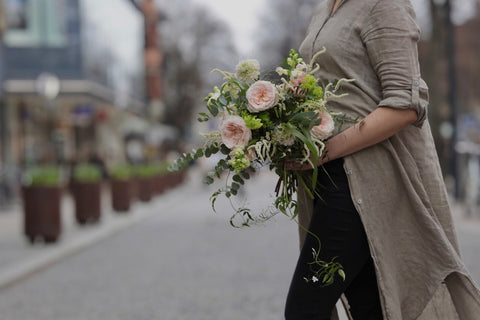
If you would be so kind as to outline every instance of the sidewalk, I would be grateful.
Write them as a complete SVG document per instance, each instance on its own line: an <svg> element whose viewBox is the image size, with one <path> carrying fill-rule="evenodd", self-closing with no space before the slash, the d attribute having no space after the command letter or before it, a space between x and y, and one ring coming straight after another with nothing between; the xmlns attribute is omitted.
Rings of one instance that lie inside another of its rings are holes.
<svg viewBox="0 0 480 320"><path fill-rule="evenodd" d="M77 225L74 218L73 203L72 197L68 194L64 196L62 206L63 229L62 236L57 244L47 245L40 242L31 247L23 233L23 213L20 204L6 212L0 212L0 290L16 283L40 270L44 269L69 256L73 255L86 248L108 238L116 233L160 212L168 212L172 215L171 209L181 202L185 202L185 195L190 194L194 200L199 187L199 177L193 178L197 183L191 183L189 178L185 184L158 197L149 203L135 203L130 212L126 214L115 214L110 208L110 196L108 188L103 189L103 204L102 219L100 224L86 227ZM452 207L458 232L462 232L470 230L473 236L480 235L480 219L478 215L467 220L463 213L463 207L459 204L453 204ZM185 219L192 220L195 210L192 214L184 211L183 215L175 215L175 219ZM167 215L161 215L164 222L171 218ZM340 320L347 320L342 311ZM203 222L203 216L196 218ZM476 253L472 256L477 257ZM264 190L265 186L260 189Z"/></svg>
<svg viewBox="0 0 480 320"><path fill-rule="evenodd" d="M480 234L480 207L477 207L477 210L468 214L464 204L460 203L454 202L456 201L450 200L452 212L454 223L456 227L457 232L466 231L472 232Z"/></svg>
<svg viewBox="0 0 480 320"><path fill-rule="evenodd" d="M189 188L183 185L154 198L149 203L134 202L129 212L125 213L115 213L111 208L110 191L108 187L104 187L102 191L102 213L99 224L81 226L76 223L75 218L73 196L65 191L62 200L61 208L62 220L62 232L58 242L51 244L45 244L40 241L31 246L23 232L23 209L21 203L16 204L9 209L0 211L0 290L5 288L59 261L64 258L100 241L142 220L155 212L152 208L158 209L175 201L175 190Z"/></svg>

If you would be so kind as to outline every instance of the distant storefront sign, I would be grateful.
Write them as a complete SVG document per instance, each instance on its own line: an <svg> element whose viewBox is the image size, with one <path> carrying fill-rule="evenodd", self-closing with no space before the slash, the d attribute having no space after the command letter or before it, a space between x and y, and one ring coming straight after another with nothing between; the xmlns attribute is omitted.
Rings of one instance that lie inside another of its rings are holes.
<svg viewBox="0 0 480 320"><path fill-rule="evenodd" d="M93 105L89 104L79 104L74 108L73 113L74 121L75 125L80 126L86 126L90 124L91 123L94 116L95 112Z"/></svg>

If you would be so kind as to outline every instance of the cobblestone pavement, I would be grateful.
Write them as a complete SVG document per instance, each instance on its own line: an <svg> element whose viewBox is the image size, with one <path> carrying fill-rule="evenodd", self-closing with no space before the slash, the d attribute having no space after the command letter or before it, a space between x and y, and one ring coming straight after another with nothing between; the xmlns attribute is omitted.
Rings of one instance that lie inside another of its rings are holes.
<svg viewBox="0 0 480 320"><path fill-rule="evenodd" d="M281 216L263 226L239 230L228 227L229 204L223 200L218 205L218 213L212 213L208 197L214 188L206 188L198 183L191 184L167 195L160 205L152 206L149 216L137 224L66 259L0 292L0 319L5 320L73 320L97 319L108 320L150 320L154 319L165 320L282 320L284 301L298 251L296 224ZM480 246L480 225L461 222L458 227L465 259L476 281L480 281L480 258L477 253ZM269 175L258 177L248 190L248 198L258 206L265 206L271 200L268 195L275 181Z"/></svg>

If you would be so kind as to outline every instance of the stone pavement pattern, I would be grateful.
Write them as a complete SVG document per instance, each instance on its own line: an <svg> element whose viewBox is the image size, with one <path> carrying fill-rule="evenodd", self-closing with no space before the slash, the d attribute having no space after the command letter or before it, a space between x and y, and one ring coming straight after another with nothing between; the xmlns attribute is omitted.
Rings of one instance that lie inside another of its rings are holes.
<svg viewBox="0 0 480 320"><path fill-rule="evenodd" d="M100 242L0 292L0 319L5 320L73 320L97 319L108 320L156 320L282 320L285 297L298 253L298 242L295 224L280 216L265 226L239 230L228 227L228 218L231 211L225 201L219 203L218 214L212 214L208 198L213 189L193 182L142 208L150 213L135 225ZM476 280L480 281L480 259L477 254L480 247L480 226L476 224L459 223L459 230L465 260ZM260 207L269 203L269 195L275 181L267 175L258 178L248 189L248 198Z"/></svg>

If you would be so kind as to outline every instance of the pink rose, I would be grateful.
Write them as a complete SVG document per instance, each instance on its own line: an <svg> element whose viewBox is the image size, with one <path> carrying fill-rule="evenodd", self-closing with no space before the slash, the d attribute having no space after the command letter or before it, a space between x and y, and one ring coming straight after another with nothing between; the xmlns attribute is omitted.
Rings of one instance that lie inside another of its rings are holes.
<svg viewBox="0 0 480 320"><path fill-rule="evenodd" d="M249 103L247 107L249 111L253 113L257 113L268 109L272 107L277 103L277 99L276 88L271 82L265 81L256 81L247 91L246 96Z"/></svg>
<svg viewBox="0 0 480 320"><path fill-rule="evenodd" d="M292 77L290 80L290 84L295 88L300 86L303 82L307 74L306 73L302 73L297 77Z"/></svg>
<svg viewBox="0 0 480 320"><path fill-rule="evenodd" d="M292 77L290 80L290 85L294 88L293 92L297 97L301 97L305 96L306 92L306 90L300 88L304 80L307 75L306 73L302 73L297 77Z"/></svg>
<svg viewBox="0 0 480 320"><path fill-rule="evenodd" d="M232 149L236 147L245 147L251 139L252 135L251 130L247 127L245 122L243 118L239 116L229 115L224 117L220 125L220 130L222 141L228 148Z"/></svg>
<svg viewBox="0 0 480 320"><path fill-rule="evenodd" d="M311 132L312 136L318 139L323 140L327 139L333 133L334 127L334 122L331 116L328 112L322 110L318 114L318 118L321 118L321 122L319 125L315 126L311 129Z"/></svg>

